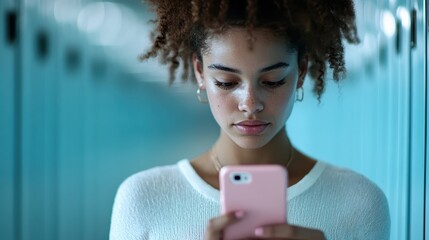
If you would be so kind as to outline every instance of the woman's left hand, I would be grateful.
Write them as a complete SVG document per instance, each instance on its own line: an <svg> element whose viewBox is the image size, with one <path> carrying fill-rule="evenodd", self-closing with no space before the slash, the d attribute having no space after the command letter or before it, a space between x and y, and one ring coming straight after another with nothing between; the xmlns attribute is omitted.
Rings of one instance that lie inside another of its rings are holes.
<svg viewBox="0 0 429 240"><path fill-rule="evenodd" d="M280 224L278 225L272 225L260 227L255 230L255 239L280 239L287 240L285 239L320 240L324 240L326 239L323 232L319 230L315 229L306 228L298 226L286 224Z"/></svg>

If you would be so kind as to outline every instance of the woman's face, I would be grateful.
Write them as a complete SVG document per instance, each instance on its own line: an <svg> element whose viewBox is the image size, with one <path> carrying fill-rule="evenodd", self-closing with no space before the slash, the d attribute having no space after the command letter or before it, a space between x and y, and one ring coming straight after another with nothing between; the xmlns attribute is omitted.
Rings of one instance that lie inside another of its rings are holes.
<svg viewBox="0 0 429 240"><path fill-rule="evenodd" d="M307 69L307 62L306 58L298 64L297 52L288 47L284 38L272 34L266 30L255 30L253 33L256 38L253 47L249 49L247 31L243 28L232 28L225 33L208 40L208 51L203 54L201 63L194 56L194 68L199 85L206 90L209 103L213 116L221 128L222 136L227 136L239 146L246 149L257 149L267 144L284 126L291 113L295 100L295 94L297 87L301 86Z"/></svg>

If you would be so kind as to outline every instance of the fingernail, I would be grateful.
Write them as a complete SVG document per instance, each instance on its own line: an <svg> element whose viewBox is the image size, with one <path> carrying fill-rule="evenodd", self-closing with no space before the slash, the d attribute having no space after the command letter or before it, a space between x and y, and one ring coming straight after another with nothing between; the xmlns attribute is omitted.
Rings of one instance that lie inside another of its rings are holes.
<svg viewBox="0 0 429 240"><path fill-rule="evenodd" d="M236 211L235 213L235 217L238 218L242 218L244 215L244 211Z"/></svg>
<svg viewBox="0 0 429 240"><path fill-rule="evenodd" d="M257 236L263 236L264 230L263 232L263 228L259 227L260 228L256 228L254 234Z"/></svg>

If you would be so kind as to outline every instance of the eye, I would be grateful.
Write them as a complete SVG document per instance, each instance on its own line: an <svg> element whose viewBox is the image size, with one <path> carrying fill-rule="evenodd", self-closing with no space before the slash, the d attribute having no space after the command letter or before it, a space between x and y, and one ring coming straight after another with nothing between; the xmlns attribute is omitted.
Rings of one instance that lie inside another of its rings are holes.
<svg viewBox="0 0 429 240"><path fill-rule="evenodd" d="M268 87L271 88L276 88L281 86L285 84L286 82L286 78L281 79L283 80L275 81L263 81L263 84Z"/></svg>
<svg viewBox="0 0 429 240"><path fill-rule="evenodd" d="M224 82L216 80L215 81L215 85L220 88L226 90L227 90L231 89L237 85L237 83L235 82Z"/></svg>

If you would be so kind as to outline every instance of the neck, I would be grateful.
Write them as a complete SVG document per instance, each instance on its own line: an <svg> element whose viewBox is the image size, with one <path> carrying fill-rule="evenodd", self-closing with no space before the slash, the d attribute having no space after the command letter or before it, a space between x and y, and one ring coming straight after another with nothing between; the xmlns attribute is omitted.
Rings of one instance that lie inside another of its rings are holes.
<svg viewBox="0 0 429 240"><path fill-rule="evenodd" d="M222 133L212 149L213 153L217 156L219 161L222 166L229 165L256 164L278 164L286 166L291 159L290 158L292 154L291 144L284 127L271 141L262 147L255 149L246 149L239 146L223 133Z"/></svg>

